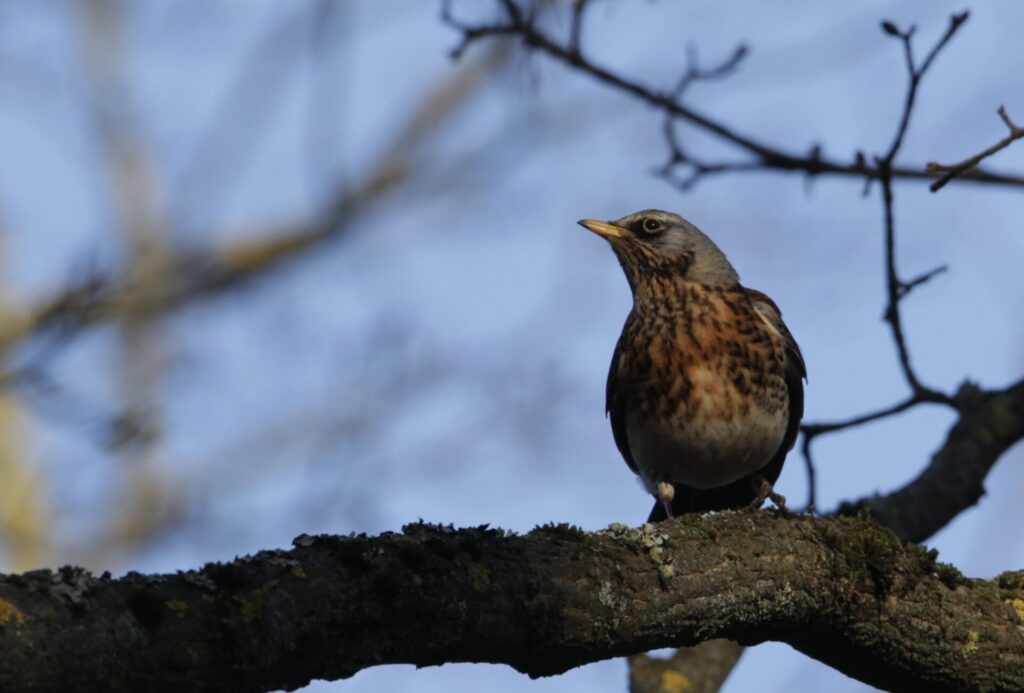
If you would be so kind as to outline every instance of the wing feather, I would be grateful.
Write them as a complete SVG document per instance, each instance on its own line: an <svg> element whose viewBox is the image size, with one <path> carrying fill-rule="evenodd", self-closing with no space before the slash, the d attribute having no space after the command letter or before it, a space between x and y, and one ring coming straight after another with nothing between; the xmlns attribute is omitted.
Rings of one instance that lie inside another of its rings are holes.
<svg viewBox="0 0 1024 693"><path fill-rule="evenodd" d="M806 367L802 354L795 340L783 321L781 312L775 303L766 295L756 290L746 289L756 313L773 332L782 338L786 351L785 379L788 392L789 406L787 430L779 452L783 458L794 445L799 433L799 426L803 415L804 403L803 381L807 380ZM778 471L781 471L781 458L778 462ZM768 468L776 461L774 457Z"/></svg>
<svg viewBox="0 0 1024 693"><path fill-rule="evenodd" d="M615 443L626 463L633 472L639 474L638 469L632 456L628 442L625 421L626 399L618 377L620 356L622 351L622 342L626 337L627 329L624 329L618 341L614 350L609 370L606 387L606 414L610 419L611 426Z"/></svg>

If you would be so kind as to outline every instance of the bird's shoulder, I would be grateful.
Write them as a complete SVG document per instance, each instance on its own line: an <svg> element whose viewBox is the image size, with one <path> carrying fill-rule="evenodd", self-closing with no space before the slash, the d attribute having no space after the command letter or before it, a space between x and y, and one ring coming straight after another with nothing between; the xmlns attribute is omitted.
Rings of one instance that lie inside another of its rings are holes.
<svg viewBox="0 0 1024 693"><path fill-rule="evenodd" d="M807 378L806 368L803 356L795 339L783 321L781 311L773 300L762 292L751 289L745 289L756 314L768 326L770 330L781 338L786 352L785 379L788 397L788 417L787 428L779 450L767 467L765 475L773 484L781 469L783 461L787 453L795 444L804 410L804 390L803 383Z"/></svg>
<svg viewBox="0 0 1024 693"><path fill-rule="evenodd" d="M789 365L798 375L800 379L806 380L806 368L803 356L798 344L783 320L781 311L777 305L769 296L758 290L742 287L750 302L755 314L770 331L781 339L787 353Z"/></svg>

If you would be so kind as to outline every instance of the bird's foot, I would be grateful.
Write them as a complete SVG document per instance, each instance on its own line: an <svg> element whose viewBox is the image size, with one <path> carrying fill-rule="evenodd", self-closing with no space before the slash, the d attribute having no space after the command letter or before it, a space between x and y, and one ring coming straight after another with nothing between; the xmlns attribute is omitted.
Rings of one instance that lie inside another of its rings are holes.
<svg viewBox="0 0 1024 693"><path fill-rule="evenodd" d="M666 482L659 482L656 488L657 494L657 498L661 503L665 510L667 518L673 518L672 502L675 492L674 486L670 483Z"/></svg>
<svg viewBox="0 0 1024 693"><path fill-rule="evenodd" d="M790 514L786 504L785 497L774 491L773 485L769 482L762 475L758 474L750 478L756 494L749 506L755 509L760 508L763 503L766 499L770 499L775 506L784 514Z"/></svg>

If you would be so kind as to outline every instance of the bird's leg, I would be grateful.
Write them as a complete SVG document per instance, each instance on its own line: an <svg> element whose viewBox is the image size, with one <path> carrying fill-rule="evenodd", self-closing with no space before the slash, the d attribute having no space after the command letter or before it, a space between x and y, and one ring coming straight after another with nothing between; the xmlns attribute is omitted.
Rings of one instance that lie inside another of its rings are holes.
<svg viewBox="0 0 1024 693"><path fill-rule="evenodd" d="M769 499L776 505L778 509L784 513L788 512L786 505L785 497L775 492L772 484L760 474L756 474L751 477L751 483L756 494L754 500L750 503L750 507L757 509L764 503L765 499Z"/></svg>
<svg viewBox="0 0 1024 693"><path fill-rule="evenodd" d="M657 492L656 497L662 504L665 510L667 518L672 518L674 515L672 509L672 501L674 497L675 490L673 485L668 482L659 482L656 487Z"/></svg>

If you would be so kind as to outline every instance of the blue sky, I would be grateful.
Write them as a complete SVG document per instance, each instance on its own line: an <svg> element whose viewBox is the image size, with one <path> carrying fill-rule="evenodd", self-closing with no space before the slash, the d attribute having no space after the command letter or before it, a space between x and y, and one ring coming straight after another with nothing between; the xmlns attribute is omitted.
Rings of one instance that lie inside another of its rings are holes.
<svg viewBox="0 0 1024 693"><path fill-rule="evenodd" d="M582 217L613 218L650 206L678 212L704 229L727 252L746 284L769 293L781 307L809 365L806 420L840 419L898 401L906 394L889 334L883 322L882 212L877 189L862 197L860 181L764 174L715 177L682 194L650 174L666 157L659 114L539 56L518 56L496 74L425 144L407 152L415 170L409 183L352 219L350 233L253 287L180 312L158 330L165 367L159 385L163 430L154 465L187 507L159 540L117 558L119 570L170 570L281 545L302 532L386 531L416 519L527 530L540 523L564 520L591 529L644 519L651 503L619 457L603 414L604 377L630 299L625 281L608 246L574 225ZM424 96L483 51L481 45L455 64L446 55L457 39L431 2L352 2L335 6L318 62L307 51L314 12L325 4L247 1L123 4L124 118L152 165L157 209L173 242L185 246L226 243L271 225L309 218L337 185L362 181ZM711 63L743 41L753 50L740 71L724 82L694 87L690 102L734 127L799 152L818 142L837 159L884 150L896 124L906 83L898 44L878 30L881 18L916 25L919 54L963 5L941 2L768 5L753 3L595 3L583 44L594 60L651 85L668 88L684 65L688 43ZM115 267L123 255L84 72L76 3L10 1L0 7L0 200L4 286L15 299L32 298L60 286L90 263ZM950 270L904 302L904 318L917 372L930 385L951 391L965 378L996 388L1021 377L1020 264L1024 249L1017 192L955 184L934 195L920 182L896 185L899 262L905 277L948 263ZM971 6L972 17L927 76L901 159L904 164L958 160L1003 137L997 106L1024 120L1017 32L1024 8L1009 1ZM118 404L116 335L101 328L73 344L53 363L53 374L86 414L75 418L31 408L26 431L33 466L48 480L61 557L82 555L85 530L98 523L120 474L88 421ZM918 472L953 420L943 409L921 407L895 419L816 441L819 507L899 486ZM1002 527L1015 522L1023 480L1019 446L1001 461L987 481L988 495L928 543L968 575L984 577L1024 564L1024 547ZM625 690L625 663L612 660L533 682L502 666L382 667L316 690ZM750 649L724 690L863 690L863 686L776 643ZM792 455L777 488L799 505L807 494L802 459ZM253 54L259 55L245 103L224 98ZM990 163L1001 171L1024 170L1024 148L1010 148ZM687 145L713 158L722 146L684 128Z"/></svg>

